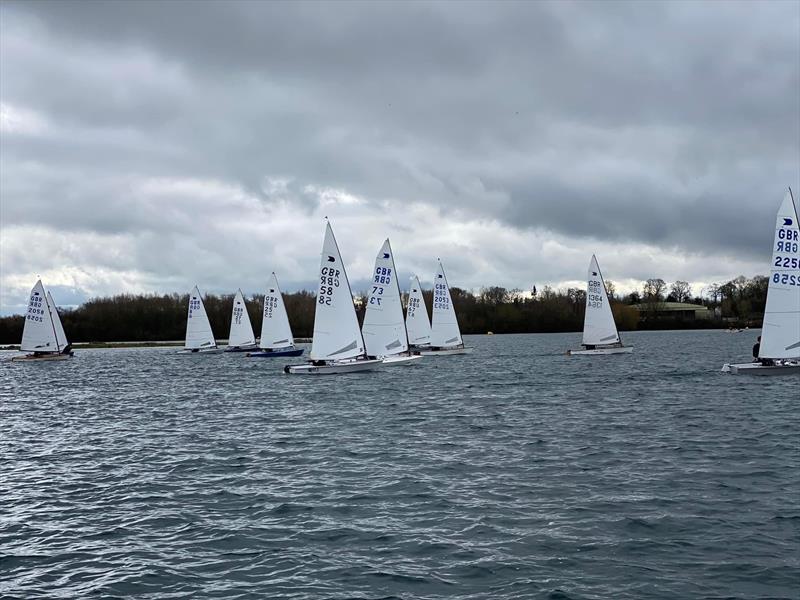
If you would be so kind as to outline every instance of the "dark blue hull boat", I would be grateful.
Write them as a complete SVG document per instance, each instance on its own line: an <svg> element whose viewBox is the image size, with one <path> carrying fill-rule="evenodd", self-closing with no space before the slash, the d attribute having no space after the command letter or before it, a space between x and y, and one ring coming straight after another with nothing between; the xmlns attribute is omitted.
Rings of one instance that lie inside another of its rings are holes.
<svg viewBox="0 0 800 600"><path fill-rule="evenodd" d="M226 347L223 352L229 353L249 352L255 351L259 350L255 347L249 346L251 347Z"/></svg>
<svg viewBox="0 0 800 600"><path fill-rule="evenodd" d="M266 358L289 357L295 357L300 356L304 353L304 348L288 348L286 349L281 349L270 351L257 351L248 353L247 357L261 357Z"/></svg>

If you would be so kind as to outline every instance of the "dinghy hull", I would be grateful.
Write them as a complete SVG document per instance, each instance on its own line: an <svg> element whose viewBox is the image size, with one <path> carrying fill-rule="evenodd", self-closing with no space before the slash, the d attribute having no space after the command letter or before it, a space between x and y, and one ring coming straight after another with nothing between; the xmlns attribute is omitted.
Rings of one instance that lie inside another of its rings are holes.
<svg viewBox="0 0 800 600"><path fill-rule="evenodd" d="M193 355L200 354L204 355L215 354L221 354L225 351L220 348L208 348L204 349L183 349L178 351L177 354L182 355Z"/></svg>
<svg viewBox="0 0 800 600"><path fill-rule="evenodd" d="M601 348L578 350L569 350L567 355L601 355L624 354L630 353L634 350L632 346L622 346L624 347L605 348Z"/></svg>
<svg viewBox="0 0 800 600"><path fill-rule="evenodd" d="M300 365L285 366L284 372L288 374L303 375L322 375L361 372L369 371L383 367L383 361L378 359L371 360L361 360L334 362L318 365L311 363Z"/></svg>
<svg viewBox="0 0 800 600"><path fill-rule="evenodd" d="M421 356L437 356L462 355L471 354L474 349L470 347L461 347L459 348L448 348L434 349L430 348L419 351Z"/></svg>
<svg viewBox="0 0 800 600"><path fill-rule="evenodd" d="M787 364L765 365L758 363L730 364L725 364L722 368L722 372L737 375L770 376L793 375L800 374L800 362L794 362Z"/></svg>
<svg viewBox="0 0 800 600"><path fill-rule="evenodd" d="M290 349L283 349L271 351L257 351L248 353L246 357L267 358L292 357L301 356L304 352L304 348L292 348Z"/></svg>
<svg viewBox="0 0 800 600"><path fill-rule="evenodd" d="M258 349L256 346L246 346L242 347L227 347L222 350L226 353L233 353L252 352Z"/></svg>
<svg viewBox="0 0 800 600"><path fill-rule="evenodd" d="M30 354L19 356L11 357L11 362L45 362L62 361L68 359L73 356L72 352L65 354L51 354L35 356L36 355Z"/></svg>
<svg viewBox="0 0 800 600"><path fill-rule="evenodd" d="M384 358L383 361L384 366L409 366L415 364L424 357L418 354L416 355L410 355L392 356Z"/></svg>

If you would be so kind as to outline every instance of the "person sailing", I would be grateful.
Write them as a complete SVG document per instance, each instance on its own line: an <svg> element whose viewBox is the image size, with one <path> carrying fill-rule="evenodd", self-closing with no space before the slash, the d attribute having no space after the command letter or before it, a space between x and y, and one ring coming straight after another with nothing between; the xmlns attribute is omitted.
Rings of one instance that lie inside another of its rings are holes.
<svg viewBox="0 0 800 600"><path fill-rule="evenodd" d="M759 357L760 346L761 336L758 336L757 340L752 349L753 362L760 362Z"/></svg>

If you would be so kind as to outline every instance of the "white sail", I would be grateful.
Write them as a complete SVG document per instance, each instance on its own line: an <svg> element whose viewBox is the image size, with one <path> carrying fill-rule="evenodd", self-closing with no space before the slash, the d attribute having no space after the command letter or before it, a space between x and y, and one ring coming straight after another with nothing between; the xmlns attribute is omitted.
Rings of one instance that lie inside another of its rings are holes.
<svg viewBox="0 0 800 600"><path fill-rule="evenodd" d="M604 282L596 257L592 255L588 271L588 281L582 345L599 345L614 344L620 341Z"/></svg>
<svg viewBox="0 0 800 600"><path fill-rule="evenodd" d="M190 349L196 349L215 348L216 344L215 340L199 289L196 285L189 296L185 348Z"/></svg>
<svg viewBox="0 0 800 600"><path fill-rule="evenodd" d="M42 282L38 280L33 288L32 288L26 313L20 350L30 352L59 352L60 348L58 344L57 336L47 298Z"/></svg>
<svg viewBox="0 0 800 600"><path fill-rule="evenodd" d="M340 253L331 226L327 223L321 258L312 345L310 356L312 360L337 360L357 357L365 355L365 348L354 305L352 294Z"/></svg>
<svg viewBox="0 0 800 600"><path fill-rule="evenodd" d="M406 315L406 325L410 344L416 346L421 346L430 344L431 338L431 326L421 287L417 276L413 276L411 280L411 288L409 294Z"/></svg>
<svg viewBox="0 0 800 600"><path fill-rule="evenodd" d="M55 304L49 290L46 293L47 299L51 313L55 330L57 343L59 350L63 350L68 344L67 336L66 335Z"/></svg>
<svg viewBox="0 0 800 600"><path fill-rule="evenodd" d="M269 281L264 299L263 317L260 342L260 347L265 350L272 350L294 346L294 341L287 313L275 273L273 272Z"/></svg>
<svg viewBox="0 0 800 600"><path fill-rule="evenodd" d="M255 337L242 291L239 289L234 297L232 310L231 323L228 344L229 347L243 347L255 345Z"/></svg>
<svg viewBox="0 0 800 600"><path fill-rule="evenodd" d="M442 264L439 262L438 269L434 277L433 315L431 333L431 346L439 348L445 348L463 345L460 331L452 301L447 281Z"/></svg>
<svg viewBox="0 0 800 600"><path fill-rule="evenodd" d="M378 357L391 356L408 351L408 341L403 313L399 285L392 251L388 238L383 244L376 258L362 329L367 355Z"/></svg>
<svg viewBox="0 0 800 600"><path fill-rule="evenodd" d="M797 209L790 190L786 194L777 215L770 275L759 353L759 357L775 359L800 357L800 232Z"/></svg>

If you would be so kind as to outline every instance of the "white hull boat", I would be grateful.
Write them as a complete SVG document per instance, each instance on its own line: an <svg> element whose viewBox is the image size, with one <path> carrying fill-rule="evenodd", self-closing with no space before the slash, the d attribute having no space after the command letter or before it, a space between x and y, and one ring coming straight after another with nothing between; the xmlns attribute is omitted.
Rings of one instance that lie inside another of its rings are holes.
<svg viewBox="0 0 800 600"><path fill-rule="evenodd" d="M407 366L414 365L424 357L420 354L413 354L411 355L395 355L383 358L383 362L384 366Z"/></svg>
<svg viewBox="0 0 800 600"><path fill-rule="evenodd" d="M237 353L254 351L258 349L242 290L238 289L234 297L232 308L228 345L224 350L227 353Z"/></svg>
<svg viewBox="0 0 800 600"><path fill-rule="evenodd" d="M770 376L775 376L800 374L800 362L792 361L788 361L780 364L764 365L760 363L726 364L722 366L722 372L737 375Z"/></svg>
<svg viewBox="0 0 800 600"><path fill-rule="evenodd" d="M288 365L283 369L286 374L309 375L339 374L373 370L383 367L383 360L367 358L364 341L356 313L351 290L344 265L330 223L327 223L322 249L320 265L318 276L319 283L316 303L312 344L308 363L300 365Z"/></svg>
<svg viewBox="0 0 800 600"><path fill-rule="evenodd" d="M384 364L382 360L378 359L360 359L362 360L342 361L332 361L325 363L317 364L311 363L299 365L288 365L284 368L284 372L288 374L313 375L320 375L339 374L372 371L381 368Z"/></svg>
<svg viewBox="0 0 800 600"><path fill-rule="evenodd" d="M620 336L616 326L605 284L595 255L592 255L588 271L586 301L582 345L582 349L568 351L567 355L589 356L619 354L627 354L632 352L633 348L622 345Z"/></svg>
<svg viewBox="0 0 800 600"><path fill-rule="evenodd" d="M425 356L438 356L461 355L471 354L475 348L469 347L459 347L457 348L429 348L420 350L420 355Z"/></svg>
<svg viewBox="0 0 800 600"><path fill-rule="evenodd" d="M568 355L602 355L625 354L633 352L633 346L621 346L619 347L599 348L579 350L572 350L568 351Z"/></svg>
<svg viewBox="0 0 800 600"><path fill-rule="evenodd" d="M762 330L756 360L751 363L723 365L722 372L737 375L779 375L800 373L800 230L797 210L792 193L789 188L777 213L773 243L771 267Z"/></svg>
<svg viewBox="0 0 800 600"><path fill-rule="evenodd" d="M407 334L410 346L412 350L420 350L430 348L431 330L431 324L429 319L426 305L418 277L415 274L411 279L411 287L409 292L406 310L406 318L405 322Z"/></svg>
<svg viewBox="0 0 800 600"><path fill-rule="evenodd" d="M73 355L57 310L50 292L45 290L40 279L32 288L26 313L20 350L29 353L21 356L15 356L11 360L15 362L50 362L66 360Z"/></svg>
<svg viewBox="0 0 800 600"><path fill-rule="evenodd" d="M192 355L199 354L206 355L217 354L221 354L226 351L222 348L218 348L214 347L212 348L203 348L187 349L185 348L178 351L177 350L177 354L182 355Z"/></svg>
<svg viewBox="0 0 800 600"><path fill-rule="evenodd" d="M20 356L15 356L11 358L11 362L49 362L66 360L73 356L72 352L65 354L46 354L40 355L28 354Z"/></svg>

